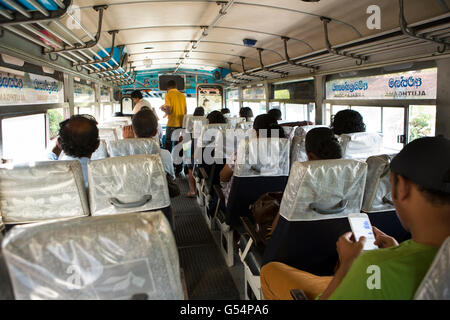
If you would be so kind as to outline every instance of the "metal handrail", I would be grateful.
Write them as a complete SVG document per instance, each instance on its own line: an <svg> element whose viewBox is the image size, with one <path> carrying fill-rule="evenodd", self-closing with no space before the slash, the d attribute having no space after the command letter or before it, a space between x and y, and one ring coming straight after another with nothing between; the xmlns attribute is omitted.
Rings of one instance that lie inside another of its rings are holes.
<svg viewBox="0 0 450 320"><path fill-rule="evenodd" d="M288 72L284 72L270 69L265 66L264 66L262 58L262 52L265 50L261 48L256 48L258 52L259 60L260 65L261 69L267 72L271 72L274 73L281 75L281 77L285 77L286 76L290 74Z"/></svg>
<svg viewBox="0 0 450 320"><path fill-rule="evenodd" d="M319 69L319 67L313 66L307 65L309 64L304 64L292 61L290 57L289 58L287 43L287 42L291 39L287 37L281 37L284 43L284 49L286 62L291 65L293 65L305 68L311 69L312 73L313 72Z"/></svg>
<svg viewBox="0 0 450 320"><path fill-rule="evenodd" d="M112 40L111 51L108 56L106 56L103 58L99 60L95 60L90 62L75 64L72 66L90 65L94 65L98 64L107 63L113 58L115 50L115 38L116 34L120 31L117 30L113 30L115 31L109 31L109 32L112 36ZM106 69L102 71L100 72L103 72L110 71ZM121 52L122 54L122 49Z"/></svg>

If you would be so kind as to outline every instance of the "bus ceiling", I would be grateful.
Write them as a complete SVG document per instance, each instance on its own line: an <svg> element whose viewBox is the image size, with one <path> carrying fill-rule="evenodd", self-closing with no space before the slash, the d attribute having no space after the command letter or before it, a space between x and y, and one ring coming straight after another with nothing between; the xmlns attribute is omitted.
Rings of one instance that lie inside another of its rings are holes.
<svg viewBox="0 0 450 320"><path fill-rule="evenodd" d="M243 84L265 80L327 74L419 60L434 60L441 57L448 57L450 26L449 1L391 0L379 0L375 6L371 0L300 1L296 0L283 1L257 0L238 1L188 0L173 1L167 0L141 1L107 0L103 1L71 0L0 0L0 52L31 61L36 61L64 72L70 72L84 78L127 88L145 88L159 74L176 74L203 79L203 83L217 82L226 85Z"/></svg>

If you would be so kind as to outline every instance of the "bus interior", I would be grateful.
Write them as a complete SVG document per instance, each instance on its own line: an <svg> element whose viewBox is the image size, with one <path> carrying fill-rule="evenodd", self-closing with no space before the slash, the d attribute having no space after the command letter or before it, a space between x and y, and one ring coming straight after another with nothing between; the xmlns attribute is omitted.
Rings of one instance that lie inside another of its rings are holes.
<svg viewBox="0 0 450 320"><path fill-rule="evenodd" d="M314 210L303 206L306 187L326 201L334 198L331 188L347 178L355 189L352 200L330 204L343 207L319 218L342 233L351 229L346 218L350 213L366 213L371 223L402 242L411 238L398 219L390 193L389 162L409 143L424 137L450 137L450 0L177 0L102 0L0 0L0 220L2 245L0 255L0 299L107 299L264 300L260 276L261 267L274 260L323 276L332 276L338 258L336 250L337 233L330 232L319 245L303 237L309 232L303 223L313 215L300 215ZM254 134L243 135L222 158L215 154L213 164L191 163L195 150L207 151L224 131L253 130L253 120L273 109L279 110L279 121L286 138L276 140L277 155L268 156L268 168L236 164L229 198L225 198L218 180L220 170L233 156L251 153ZM89 188L83 188L83 176L78 161L49 161L48 155L58 145L62 122L77 115L94 117L98 126L100 145L87 163ZM357 110L365 124L365 133L337 135L345 160L325 162L321 168L309 163L304 144L309 129L331 126L338 111ZM179 196L170 197L159 151L165 148L166 130L174 126L161 106L166 105L171 83L185 96L186 106L178 147L171 150L174 163L182 151L182 163L174 166ZM136 90L151 106L158 119L161 141L132 145L124 135L124 127L133 125ZM280 221L269 239L263 239L249 207L265 194L282 191ZM448 244L440 273L431 274L435 299L449 299ZM206 115L228 109L226 125L208 124ZM197 107L203 107L204 116L192 116ZM190 190L190 173L196 195L187 197ZM241 109L250 110L251 118L242 117Z"/></svg>

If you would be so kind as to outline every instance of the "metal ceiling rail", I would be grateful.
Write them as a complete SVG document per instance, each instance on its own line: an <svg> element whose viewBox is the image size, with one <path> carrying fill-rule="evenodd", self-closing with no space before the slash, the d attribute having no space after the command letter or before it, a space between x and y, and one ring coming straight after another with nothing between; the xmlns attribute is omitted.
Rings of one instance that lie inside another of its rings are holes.
<svg viewBox="0 0 450 320"><path fill-rule="evenodd" d="M10 26L22 24L33 23L55 20L60 18L66 14L68 9L72 3L72 0L65 0L56 2L59 8L60 9L56 10L49 11L42 7L36 0L27 0L30 5L34 7L37 11L29 11L21 5L12 0L3 0L3 2L16 10L10 14L3 10L0 11L1 15L5 18L0 18L0 26Z"/></svg>
<svg viewBox="0 0 450 320"><path fill-rule="evenodd" d="M263 79L263 80L267 78L267 77L255 75L250 74L246 71L245 66L245 57L241 56L240 59L241 57L241 64L243 71L243 75L250 77L254 77L258 78Z"/></svg>
<svg viewBox="0 0 450 320"><path fill-rule="evenodd" d="M105 5L100 5L102 6L94 6L93 9L98 12L98 21L97 32L95 38L90 41L79 46L77 45L69 47L65 47L61 49L44 49L44 53L63 52L85 49L91 48L97 45L100 39L103 17L104 10L105 10L109 7Z"/></svg>
<svg viewBox="0 0 450 320"><path fill-rule="evenodd" d="M130 56L139 55L145 55L159 53L178 53L176 52L183 53L188 52L188 50L161 50L163 51L159 51L143 52L131 53ZM208 51L198 51L198 50L194 52L196 53L200 53L213 54L229 56L240 58L240 55L237 55L220 52ZM248 57L245 58L248 59L252 59L257 60L256 58Z"/></svg>
<svg viewBox="0 0 450 320"><path fill-rule="evenodd" d="M289 73L273 70L273 71L268 68L264 66L262 58L262 52L265 51L261 48L256 48L258 52L259 57L259 61L261 69L267 72L275 73L279 75L281 75L282 78L288 75Z"/></svg>
<svg viewBox="0 0 450 320"><path fill-rule="evenodd" d="M328 27L328 25L331 21L331 19L326 17L320 17L320 18L323 23L325 39L326 49L327 47L328 52L334 55L344 56L350 58L357 60L357 65L361 65L363 62L367 61L368 57L364 56L350 54L343 52L341 52L333 48L332 48L331 44L329 40Z"/></svg>
<svg viewBox="0 0 450 320"><path fill-rule="evenodd" d="M297 63L291 60L289 56L288 51L287 43L290 38L286 37L281 37L284 43L284 50L286 62L291 65L295 65L296 66L305 68L312 69L311 71L313 72L319 68L311 66L310 65L301 63Z"/></svg>
<svg viewBox="0 0 450 320"><path fill-rule="evenodd" d="M112 36L111 52L108 55L101 59L97 60L94 59L94 61L90 62L74 64L73 66L90 65L100 64L107 63L113 58L115 50L115 42L116 34L120 31L116 30L112 30L114 31L109 31L109 32ZM123 45L120 50L120 57L122 57ZM105 70L102 72L111 71L109 70Z"/></svg>
<svg viewBox="0 0 450 320"><path fill-rule="evenodd" d="M439 45L442 45L442 48L438 47L437 51L439 52L437 53L444 53L446 50L449 45L450 47L450 42L434 37L430 37L426 36L416 33L413 29L409 28L407 22L405 18L404 9L404 0L399 0L399 5L400 11L399 18L399 22L402 33L407 36L413 38L415 38L435 43Z"/></svg>
<svg viewBox="0 0 450 320"><path fill-rule="evenodd" d="M190 49L190 51L184 54L184 58L189 57L189 56L193 50L194 51L203 40L207 37L209 33L215 26L227 13L227 12L233 4L235 0L230 0L226 2L217 2L221 7L218 14L210 25L204 28L204 30L199 38L199 40L198 38L194 44L193 42ZM180 57L180 63L173 72L176 73L180 67L182 59Z"/></svg>

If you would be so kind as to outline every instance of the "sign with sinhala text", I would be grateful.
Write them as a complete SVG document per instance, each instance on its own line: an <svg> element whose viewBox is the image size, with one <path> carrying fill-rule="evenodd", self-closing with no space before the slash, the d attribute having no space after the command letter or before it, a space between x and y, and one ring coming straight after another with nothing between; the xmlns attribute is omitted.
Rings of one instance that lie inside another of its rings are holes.
<svg viewBox="0 0 450 320"><path fill-rule="evenodd" d="M74 82L74 102L77 103L95 103L95 92L93 87L78 82Z"/></svg>
<svg viewBox="0 0 450 320"><path fill-rule="evenodd" d="M6 68L0 67L0 106L22 105L35 104L45 104L64 103L63 83L51 77L38 75Z"/></svg>
<svg viewBox="0 0 450 320"><path fill-rule="evenodd" d="M437 68L432 68L428 69L398 73L356 78L339 79L326 82L326 98L338 100L342 99L361 100L397 100L420 99L436 99L437 89Z"/></svg>

